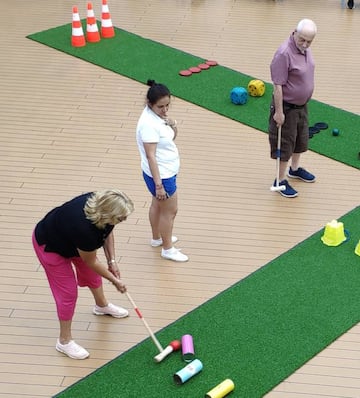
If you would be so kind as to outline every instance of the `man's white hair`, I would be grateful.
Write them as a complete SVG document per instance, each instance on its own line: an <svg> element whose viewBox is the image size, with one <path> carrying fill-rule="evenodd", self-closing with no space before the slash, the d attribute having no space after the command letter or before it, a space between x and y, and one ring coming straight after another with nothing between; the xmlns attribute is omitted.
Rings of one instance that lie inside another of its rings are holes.
<svg viewBox="0 0 360 398"><path fill-rule="evenodd" d="M300 33L301 32L305 31L309 33L313 33L315 35L317 32L317 27L315 23L315 22L310 19L302 19L298 24L296 28L296 31Z"/></svg>

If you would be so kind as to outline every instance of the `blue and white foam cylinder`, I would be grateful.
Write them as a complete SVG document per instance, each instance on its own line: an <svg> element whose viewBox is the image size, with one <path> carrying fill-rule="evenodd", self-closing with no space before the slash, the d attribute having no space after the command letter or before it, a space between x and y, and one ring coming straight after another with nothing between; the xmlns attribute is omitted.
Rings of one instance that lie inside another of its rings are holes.
<svg viewBox="0 0 360 398"><path fill-rule="evenodd" d="M176 384L182 384L189 380L192 377L198 373L203 369L203 365L201 361L197 359L195 359L186 366L174 374L174 380Z"/></svg>

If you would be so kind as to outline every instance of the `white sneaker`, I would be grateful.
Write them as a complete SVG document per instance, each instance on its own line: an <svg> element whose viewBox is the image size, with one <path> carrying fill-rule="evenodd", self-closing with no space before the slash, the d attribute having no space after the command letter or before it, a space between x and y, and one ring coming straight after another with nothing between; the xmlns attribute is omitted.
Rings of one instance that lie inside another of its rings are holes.
<svg viewBox="0 0 360 398"><path fill-rule="evenodd" d="M171 248L166 250L162 249L161 256L162 257L166 259L178 262L184 262L188 261L189 257L184 254L180 252L180 250L173 247Z"/></svg>
<svg viewBox="0 0 360 398"><path fill-rule="evenodd" d="M151 244L152 247L157 247L162 246L163 242L161 238L157 239L152 239L150 244ZM172 236L172 243L176 243L178 240L179 239L175 236Z"/></svg>
<svg viewBox="0 0 360 398"><path fill-rule="evenodd" d="M129 312L125 309L121 307L115 305L111 303L110 302L107 306L103 307L101 307L97 305L95 305L93 309L93 313L96 315L109 315L116 318L124 318L128 316Z"/></svg>
<svg viewBox="0 0 360 398"><path fill-rule="evenodd" d="M64 354L73 359L84 359L88 357L89 356L89 352L85 349L72 340L69 343L65 344L61 344L58 338L56 345L56 350Z"/></svg>

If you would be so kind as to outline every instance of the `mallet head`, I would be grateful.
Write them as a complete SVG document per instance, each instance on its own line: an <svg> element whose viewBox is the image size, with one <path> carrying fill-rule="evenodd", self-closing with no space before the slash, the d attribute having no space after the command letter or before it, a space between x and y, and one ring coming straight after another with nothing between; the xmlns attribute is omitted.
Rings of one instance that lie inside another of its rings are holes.
<svg viewBox="0 0 360 398"><path fill-rule="evenodd" d="M270 187L270 190L273 192L283 191L287 188L286 187L285 185L277 185L279 186L275 185L274 187L274 185Z"/></svg>
<svg viewBox="0 0 360 398"><path fill-rule="evenodd" d="M175 340L169 343L169 344L164 350L154 357L154 359L156 362L160 362L164 359L171 353L180 349L181 347L181 343L179 340Z"/></svg>

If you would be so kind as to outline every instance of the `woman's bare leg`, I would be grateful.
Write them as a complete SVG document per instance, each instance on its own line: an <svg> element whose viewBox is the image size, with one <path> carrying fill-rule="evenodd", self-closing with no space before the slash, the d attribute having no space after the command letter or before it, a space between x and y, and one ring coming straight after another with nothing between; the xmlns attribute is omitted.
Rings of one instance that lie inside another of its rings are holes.
<svg viewBox="0 0 360 398"><path fill-rule="evenodd" d="M172 248L172 235L174 222L177 212L177 191L171 197L163 201L161 201L153 197L151 205L149 211L149 219L152 231L153 239L157 239L161 238L163 242L163 248L166 250Z"/></svg>

